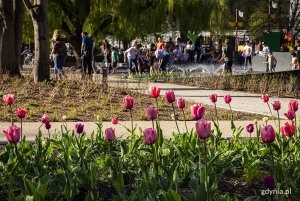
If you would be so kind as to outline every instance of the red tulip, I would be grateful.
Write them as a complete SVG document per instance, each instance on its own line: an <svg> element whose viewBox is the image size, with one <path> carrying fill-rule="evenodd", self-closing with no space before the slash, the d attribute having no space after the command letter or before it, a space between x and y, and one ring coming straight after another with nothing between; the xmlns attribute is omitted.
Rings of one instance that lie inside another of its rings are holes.
<svg viewBox="0 0 300 201"><path fill-rule="evenodd" d="M157 118L158 114L158 109L155 107L149 107L145 110L147 111L147 116L149 120L155 120Z"/></svg>
<svg viewBox="0 0 300 201"><path fill-rule="evenodd" d="M75 125L75 130L77 134L79 134L83 133L84 127L84 125L80 123L79 123Z"/></svg>
<svg viewBox="0 0 300 201"><path fill-rule="evenodd" d="M193 120L197 120L202 119L204 114L206 110L206 107L201 104L193 104L195 105L191 106L191 110L192 118Z"/></svg>
<svg viewBox="0 0 300 201"><path fill-rule="evenodd" d="M132 109L134 104L134 98L130 96L125 96L123 100L124 106L126 109Z"/></svg>
<svg viewBox="0 0 300 201"><path fill-rule="evenodd" d="M290 120L293 120L295 117L295 112L293 110L289 110L287 111L289 112L283 114Z"/></svg>
<svg viewBox="0 0 300 201"><path fill-rule="evenodd" d="M175 95L173 90L169 90L165 92L165 97L164 95L165 100L169 103L171 103L175 102Z"/></svg>
<svg viewBox="0 0 300 201"><path fill-rule="evenodd" d="M267 94L263 94L261 97L261 98L263 101L264 102L268 102L269 100L269 95Z"/></svg>
<svg viewBox="0 0 300 201"><path fill-rule="evenodd" d="M271 125L267 125L261 128L261 138L264 143L270 143L274 142L275 138L275 133L274 129Z"/></svg>
<svg viewBox="0 0 300 201"><path fill-rule="evenodd" d="M154 86L153 86L149 88L150 97L152 98L156 98L159 97L160 93L160 87Z"/></svg>
<svg viewBox="0 0 300 201"><path fill-rule="evenodd" d="M280 129L281 133L286 136L289 137L293 136L295 131L295 127L294 125L287 122L287 123L284 124Z"/></svg>
<svg viewBox="0 0 300 201"><path fill-rule="evenodd" d="M49 117L45 114L44 114L41 119L42 123L46 124L46 123L50 122L50 121Z"/></svg>
<svg viewBox="0 0 300 201"><path fill-rule="evenodd" d="M6 105L12 105L14 102L14 94L6 94L8 95L4 95L3 98L4 101Z"/></svg>
<svg viewBox="0 0 300 201"><path fill-rule="evenodd" d="M277 111L281 109L281 105L280 101L274 101L272 105L274 110Z"/></svg>
<svg viewBox="0 0 300 201"><path fill-rule="evenodd" d="M246 130L248 133L252 133L254 130L254 125L253 124L249 124L246 126Z"/></svg>
<svg viewBox="0 0 300 201"><path fill-rule="evenodd" d="M294 111L295 112L299 111L298 110L298 101L296 100L290 100L289 103L289 109Z"/></svg>
<svg viewBox="0 0 300 201"><path fill-rule="evenodd" d="M218 102L217 101L217 94L212 94L208 96L210 97L209 98L212 103Z"/></svg>
<svg viewBox="0 0 300 201"><path fill-rule="evenodd" d="M51 126L50 122L46 122L48 123L45 123L45 127L48 131L51 127Z"/></svg>
<svg viewBox="0 0 300 201"><path fill-rule="evenodd" d="M115 130L112 128L107 128L105 131L105 139L109 141L113 141L116 137L115 134Z"/></svg>
<svg viewBox="0 0 300 201"><path fill-rule="evenodd" d="M211 129L211 123L207 121L203 120L201 121L197 121L195 125L197 134L200 139L205 139L210 137Z"/></svg>
<svg viewBox="0 0 300 201"><path fill-rule="evenodd" d="M230 103L232 99L230 95L225 95L224 97L224 101L226 104L230 104Z"/></svg>
<svg viewBox="0 0 300 201"><path fill-rule="evenodd" d="M8 142L12 143L16 143L19 142L20 138L20 132L21 132L20 128L19 128L15 125L11 126L10 126L7 131L3 131L8 141Z"/></svg>
<svg viewBox="0 0 300 201"><path fill-rule="evenodd" d="M115 125L119 124L118 123L118 118L114 117L116 118L112 118L111 123Z"/></svg>
<svg viewBox="0 0 300 201"><path fill-rule="evenodd" d="M185 100L183 98L179 98L177 101L177 104L178 108L182 109L185 108Z"/></svg>
<svg viewBox="0 0 300 201"><path fill-rule="evenodd" d="M26 118L25 117L27 113L27 110L24 108L18 108L16 114L20 119Z"/></svg>
<svg viewBox="0 0 300 201"><path fill-rule="evenodd" d="M144 141L147 145L151 145L155 143L157 138L156 133L156 131L155 130L151 128L148 128L144 130L143 133L144 137Z"/></svg>

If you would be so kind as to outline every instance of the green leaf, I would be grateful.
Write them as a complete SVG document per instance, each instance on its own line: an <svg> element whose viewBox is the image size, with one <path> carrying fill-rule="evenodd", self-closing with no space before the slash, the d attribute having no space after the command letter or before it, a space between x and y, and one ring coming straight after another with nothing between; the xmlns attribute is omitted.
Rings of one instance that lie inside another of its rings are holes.
<svg viewBox="0 0 300 201"><path fill-rule="evenodd" d="M175 190L170 189L169 191L164 193L164 200L167 201L181 201L181 198L179 194L174 191Z"/></svg>

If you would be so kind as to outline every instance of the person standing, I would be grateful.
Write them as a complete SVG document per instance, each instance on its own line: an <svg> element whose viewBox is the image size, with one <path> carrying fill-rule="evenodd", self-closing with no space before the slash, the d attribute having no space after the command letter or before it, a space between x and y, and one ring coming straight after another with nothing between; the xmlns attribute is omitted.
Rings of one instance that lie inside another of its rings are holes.
<svg viewBox="0 0 300 201"><path fill-rule="evenodd" d="M222 49L222 58L225 62L224 71L224 73L230 73L230 74L232 73L232 69L233 59L234 51L232 47L230 45L230 41L231 40L227 39L225 41L224 47Z"/></svg>
<svg viewBox="0 0 300 201"><path fill-rule="evenodd" d="M133 67L134 64L135 68L136 73L137 71L138 66L137 62L137 58L138 44L135 42L133 42L131 47L125 51L124 56L124 62L127 63L128 76L131 77L131 71Z"/></svg>
<svg viewBox="0 0 300 201"><path fill-rule="evenodd" d="M170 56L167 50L165 49L159 49L161 50L156 50L155 53L156 58L160 60L161 60L161 62L159 68L162 71L166 71L166 67L169 62L170 58Z"/></svg>
<svg viewBox="0 0 300 201"><path fill-rule="evenodd" d="M93 42L91 38L89 37L87 32L83 32L82 35L82 40L81 53L82 63L83 69L82 67L83 75L87 74L86 73L86 71L88 71L88 75L91 75L92 73L92 58Z"/></svg>
<svg viewBox="0 0 300 201"><path fill-rule="evenodd" d="M109 40L104 39L102 43L104 56L105 66L110 70L112 66L111 67L112 61L112 59L111 54L112 56L111 46L108 41Z"/></svg>
<svg viewBox="0 0 300 201"><path fill-rule="evenodd" d="M158 38L158 41L156 45L156 50L160 50L164 48L164 42L162 38Z"/></svg>
<svg viewBox="0 0 300 201"><path fill-rule="evenodd" d="M54 62L55 75L56 79L61 79L62 77L62 71L63 65L65 61L66 56L67 48L64 42L61 37L61 34L59 30L55 30L53 34L52 41L52 50L50 56L50 57Z"/></svg>
<svg viewBox="0 0 300 201"><path fill-rule="evenodd" d="M119 60L118 56L119 54L116 48L114 47L112 47L111 50L112 50L111 54L112 66L112 73L110 74L114 74L117 73L117 64Z"/></svg>
<svg viewBox="0 0 300 201"><path fill-rule="evenodd" d="M189 54L189 58L191 63L195 62L194 61L194 53L195 47L192 41L193 40L189 40L185 48Z"/></svg>
<svg viewBox="0 0 300 201"><path fill-rule="evenodd" d="M298 61L300 61L300 40L298 40L297 39L295 48L296 54Z"/></svg>
<svg viewBox="0 0 300 201"><path fill-rule="evenodd" d="M268 63L269 59L268 53L270 52L270 50L266 43L262 42L262 53L265 58L266 56L266 72L270 72L269 71L271 67L269 65L269 61Z"/></svg>
<svg viewBox="0 0 300 201"><path fill-rule="evenodd" d="M248 62L250 66L250 70L252 70L252 44L251 46L249 39L247 42L246 40L246 45L245 45L243 53L244 55L245 60L244 65L245 67L248 66Z"/></svg>
<svg viewBox="0 0 300 201"><path fill-rule="evenodd" d="M299 66L299 62L297 58L297 56L295 52L293 52L291 53L292 59L292 60L290 64L292 66L292 70L299 70L300 69Z"/></svg>

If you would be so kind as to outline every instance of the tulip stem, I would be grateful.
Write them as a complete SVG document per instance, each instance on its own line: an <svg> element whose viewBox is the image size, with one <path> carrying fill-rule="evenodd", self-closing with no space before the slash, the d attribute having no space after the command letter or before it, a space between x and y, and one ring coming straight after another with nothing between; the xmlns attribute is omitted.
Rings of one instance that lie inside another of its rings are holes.
<svg viewBox="0 0 300 201"><path fill-rule="evenodd" d="M217 123L219 127L218 117L218 113L217 110L216 103L214 103L215 110Z"/></svg>
<svg viewBox="0 0 300 201"><path fill-rule="evenodd" d="M295 136L297 136L297 119L295 114ZM296 112L295 111L295 113L296 113Z"/></svg>
<svg viewBox="0 0 300 201"><path fill-rule="evenodd" d="M159 121L159 112L158 107L159 109L158 105L158 101L157 98L155 98L157 110L158 110L157 114L157 118Z"/></svg>
<svg viewBox="0 0 300 201"><path fill-rule="evenodd" d="M278 124L278 134L280 134L280 120L279 111L277 110Z"/></svg>
<svg viewBox="0 0 300 201"><path fill-rule="evenodd" d="M13 122L13 114L12 105L10 105L10 109L11 117L11 121L12 127L14 125Z"/></svg>
<svg viewBox="0 0 300 201"><path fill-rule="evenodd" d="M267 102L268 107L273 121L274 121L275 126L277 126L277 124L273 116L269 103Z"/></svg>
<svg viewBox="0 0 300 201"><path fill-rule="evenodd" d="M273 151L271 145L271 144L268 145L270 149L270 152L272 160L272 173L276 180L275 169L275 165Z"/></svg>
<svg viewBox="0 0 300 201"><path fill-rule="evenodd" d="M50 141L50 130L48 128L48 137Z"/></svg>
<svg viewBox="0 0 300 201"><path fill-rule="evenodd" d="M204 139L204 151L205 151L204 155L205 159L204 157L205 161L205 189L207 194L207 198L209 198L208 192L207 179L207 152L206 139Z"/></svg>
<svg viewBox="0 0 300 201"><path fill-rule="evenodd" d="M172 105L174 116L174 118L178 132L179 135L180 133L180 132L178 124L176 117L176 115L175 108L173 103L171 103Z"/></svg>
<svg viewBox="0 0 300 201"><path fill-rule="evenodd" d="M22 118L20 119L21 127L21 141L23 141L22 132Z"/></svg>
<svg viewBox="0 0 300 201"><path fill-rule="evenodd" d="M154 126L154 120L152 118L152 128L155 129Z"/></svg>
<svg viewBox="0 0 300 201"><path fill-rule="evenodd" d="M186 119L185 113L183 107L182 110L185 123L186 131L188 134L188 129Z"/></svg>

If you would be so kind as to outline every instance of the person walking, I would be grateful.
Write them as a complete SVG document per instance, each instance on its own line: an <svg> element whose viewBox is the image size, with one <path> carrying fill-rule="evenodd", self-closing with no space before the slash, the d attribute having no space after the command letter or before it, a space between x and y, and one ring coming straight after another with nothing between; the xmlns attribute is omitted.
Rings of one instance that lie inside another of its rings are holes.
<svg viewBox="0 0 300 201"><path fill-rule="evenodd" d="M124 52L124 62L127 63L128 76L130 79L131 75L131 71L133 67L134 64L135 68L136 73L137 71L138 66L137 62L137 58L138 44L135 42L133 42L131 47Z"/></svg>
<svg viewBox="0 0 300 201"><path fill-rule="evenodd" d="M230 40L228 39L226 39L224 45L222 49L222 60L226 61L225 62L224 71L223 71L225 74L230 73L231 75L232 71L232 68L234 52L233 48L230 45Z"/></svg>
<svg viewBox="0 0 300 201"><path fill-rule="evenodd" d="M250 70L252 70L252 44L251 46L249 39L247 42L246 40L246 45L245 45L243 53L245 60L244 65L246 69L246 65L247 67L249 62L250 67Z"/></svg>
<svg viewBox="0 0 300 201"><path fill-rule="evenodd" d="M57 79L61 79L62 77L62 70L66 57L67 48L64 42L61 37L61 33L59 30L55 30L53 34L52 41L52 50L50 54L50 59L54 61L55 77Z"/></svg>
<svg viewBox="0 0 300 201"><path fill-rule="evenodd" d="M91 38L89 37L87 32L83 32L82 35L82 43L81 50L82 68L83 74L85 77L87 70L90 77L92 73L92 58L93 42Z"/></svg>

